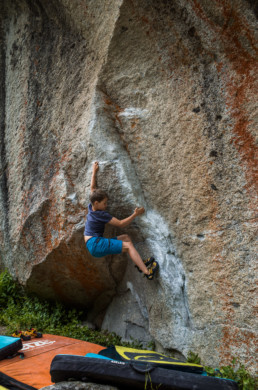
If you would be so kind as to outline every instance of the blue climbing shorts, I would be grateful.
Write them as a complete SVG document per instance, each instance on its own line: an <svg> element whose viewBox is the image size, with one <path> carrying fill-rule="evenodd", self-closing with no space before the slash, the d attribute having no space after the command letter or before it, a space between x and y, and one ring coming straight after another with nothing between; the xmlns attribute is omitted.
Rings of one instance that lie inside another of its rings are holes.
<svg viewBox="0 0 258 390"><path fill-rule="evenodd" d="M103 257L107 255L114 254L118 254L122 253L122 248L123 242L115 237L110 239L102 237L91 237L86 243L86 247L89 251L92 256L97 257Z"/></svg>

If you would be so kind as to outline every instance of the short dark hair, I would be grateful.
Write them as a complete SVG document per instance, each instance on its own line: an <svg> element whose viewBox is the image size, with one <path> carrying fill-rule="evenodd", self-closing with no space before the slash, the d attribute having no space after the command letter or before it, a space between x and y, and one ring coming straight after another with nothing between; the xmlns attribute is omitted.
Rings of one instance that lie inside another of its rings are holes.
<svg viewBox="0 0 258 390"><path fill-rule="evenodd" d="M108 196L106 192L100 189L97 189L93 191L90 195L90 201L92 205L93 205L95 201L101 202L103 200L107 198L108 200Z"/></svg>

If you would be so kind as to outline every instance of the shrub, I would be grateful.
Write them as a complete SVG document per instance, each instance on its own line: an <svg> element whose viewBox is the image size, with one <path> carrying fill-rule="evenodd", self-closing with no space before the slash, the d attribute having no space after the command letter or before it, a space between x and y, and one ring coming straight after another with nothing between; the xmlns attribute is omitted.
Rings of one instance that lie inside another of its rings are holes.
<svg viewBox="0 0 258 390"><path fill-rule="evenodd" d="M8 306L8 302L10 298L17 299L19 299L22 291L21 287L15 282L11 276L7 271L3 271L0 275L0 307L3 308Z"/></svg>

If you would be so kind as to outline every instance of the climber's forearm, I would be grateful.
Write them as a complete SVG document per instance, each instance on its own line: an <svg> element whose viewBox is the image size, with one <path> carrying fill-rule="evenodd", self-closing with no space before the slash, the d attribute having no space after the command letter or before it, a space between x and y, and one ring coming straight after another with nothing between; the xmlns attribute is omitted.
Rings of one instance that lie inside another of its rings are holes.
<svg viewBox="0 0 258 390"><path fill-rule="evenodd" d="M94 162L96 163L93 163L93 169L91 179L91 184L90 188L91 192L92 192L97 189L97 184L96 175L99 168L98 162Z"/></svg>
<svg viewBox="0 0 258 390"><path fill-rule="evenodd" d="M132 223L132 222L137 216L136 212L135 214L134 212L133 214L126 218L120 221L120 227L123 228L127 226Z"/></svg>
<svg viewBox="0 0 258 390"><path fill-rule="evenodd" d="M91 181L91 185L90 189L92 193L97 187L96 174L97 173L92 173Z"/></svg>
<svg viewBox="0 0 258 390"><path fill-rule="evenodd" d="M109 223L110 224L118 227L123 228L127 226L138 216L144 213L144 211L145 211L143 207L137 207L134 212L133 214L126 218L122 220L118 220L117 218L113 217Z"/></svg>

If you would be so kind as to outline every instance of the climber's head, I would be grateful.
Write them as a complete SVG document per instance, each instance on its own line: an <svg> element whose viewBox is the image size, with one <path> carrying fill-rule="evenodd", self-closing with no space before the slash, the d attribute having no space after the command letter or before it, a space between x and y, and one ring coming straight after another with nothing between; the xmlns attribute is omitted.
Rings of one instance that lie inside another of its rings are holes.
<svg viewBox="0 0 258 390"><path fill-rule="evenodd" d="M94 211L101 210L103 211L107 209L108 196L106 192L100 189L97 189L93 191L90 196L90 201Z"/></svg>

